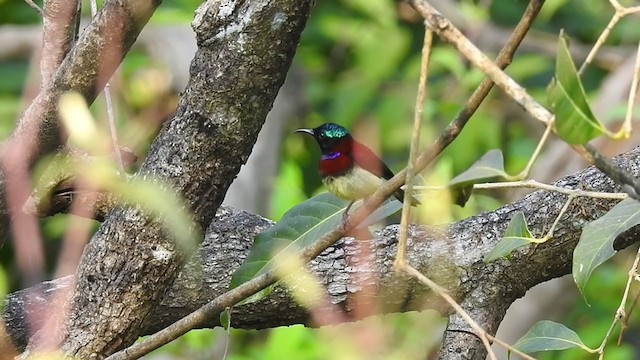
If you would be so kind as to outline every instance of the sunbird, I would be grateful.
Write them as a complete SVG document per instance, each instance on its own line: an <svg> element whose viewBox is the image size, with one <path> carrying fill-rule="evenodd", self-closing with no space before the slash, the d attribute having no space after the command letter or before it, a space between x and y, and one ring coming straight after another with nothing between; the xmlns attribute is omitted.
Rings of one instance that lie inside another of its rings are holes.
<svg viewBox="0 0 640 360"><path fill-rule="evenodd" d="M326 123L312 129L303 128L293 131L308 134L314 137L321 149L321 157L319 163L319 172L323 183L329 192L341 198L351 201L344 212L345 216L355 201L370 196L387 180L391 179L395 175L384 162L370 149L365 145L355 140L344 127L334 123ZM404 191L399 189L392 194L399 200L403 202ZM418 205L421 203L416 199L412 198L412 205Z"/></svg>

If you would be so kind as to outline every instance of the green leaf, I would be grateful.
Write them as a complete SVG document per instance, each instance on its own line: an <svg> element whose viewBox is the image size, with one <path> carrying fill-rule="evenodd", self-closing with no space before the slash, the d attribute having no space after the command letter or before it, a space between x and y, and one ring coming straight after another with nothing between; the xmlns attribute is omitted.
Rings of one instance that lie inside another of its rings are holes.
<svg viewBox="0 0 640 360"><path fill-rule="evenodd" d="M549 102L555 114L555 126L557 134L564 140L571 144L583 144L607 131L594 116L587 102L585 91L569 52L566 36L561 32L558 40L555 78L550 85L548 93Z"/></svg>
<svg viewBox="0 0 640 360"><path fill-rule="evenodd" d="M586 350L590 350L581 340L575 332L562 324L546 320L535 323L530 329L513 347L525 353L532 353L541 351L560 350L577 347L582 348Z"/></svg>
<svg viewBox="0 0 640 360"><path fill-rule="evenodd" d="M501 151L497 149L493 149L485 154L468 169L454 178L449 182L449 186L464 187L475 183L484 182L500 178L508 179L511 177L504 171L504 164L503 155Z"/></svg>
<svg viewBox="0 0 640 360"><path fill-rule="evenodd" d="M588 224L583 228L580 239L573 253L573 274L574 280L580 291L584 293L584 289L592 272L597 267L615 254L613 247L613 243L617 236L632 227L640 223L640 202L632 199L625 199L615 206L602 217Z"/></svg>
<svg viewBox="0 0 640 360"><path fill-rule="evenodd" d="M228 330L230 325L230 319L231 315L230 312L230 308L227 308L220 313L220 325L226 330Z"/></svg>
<svg viewBox="0 0 640 360"><path fill-rule="evenodd" d="M512 251L517 248L532 242L533 238L528 228L524 214L522 211L518 211L511 219L503 237L499 243L485 256L484 261L486 262L490 262L508 255Z"/></svg>
<svg viewBox="0 0 640 360"><path fill-rule="evenodd" d="M339 226L342 222L344 210L349 202L340 199L329 193L325 192L315 196L297 205L285 213L280 221L268 230L256 235L252 249L245 261L233 274L230 285L231 289L269 270L276 261L278 254L293 246L299 250L312 243L327 232ZM388 199L383 205L371 214L363 223L367 225L377 222L396 212L401 208L402 204L394 199ZM254 301L267 295L271 289L267 289L252 297L247 301Z"/></svg>
<svg viewBox="0 0 640 360"><path fill-rule="evenodd" d="M473 192L473 184L484 182L493 181L498 179L509 180L513 178L504 171L504 161L502 152L497 149L492 149L485 154L468 169L452 179L449 183L449 187L456 204L460 206L464 206Z"/></svg>

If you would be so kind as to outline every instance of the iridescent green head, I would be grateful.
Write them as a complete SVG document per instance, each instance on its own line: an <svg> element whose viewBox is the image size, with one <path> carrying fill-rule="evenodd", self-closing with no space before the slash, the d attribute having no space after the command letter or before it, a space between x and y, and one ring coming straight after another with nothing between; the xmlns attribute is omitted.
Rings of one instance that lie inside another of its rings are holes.
<svg viewBox="0 0 640 360"><path fill-rule="evenodd" d="M323 154L331 153L335 151L335 147L345 139L350 139L351 137L346 128L334 123L325 123L313 129L298 129L294 132L302 132L314 136L320 146Z"/></svg>
<svg viewBox="0 0 640 360"><path fill-rule="evenodd" d="M320 138L333 139L337 139L342 138L348 135L347 129L341 126L334 123L325 123L314 129L314 133L316 137Z"/></svg>

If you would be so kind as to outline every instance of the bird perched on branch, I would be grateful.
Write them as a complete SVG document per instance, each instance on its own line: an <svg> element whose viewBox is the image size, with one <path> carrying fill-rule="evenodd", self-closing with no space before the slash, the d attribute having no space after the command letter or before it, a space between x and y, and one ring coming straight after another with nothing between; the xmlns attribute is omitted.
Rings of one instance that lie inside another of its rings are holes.
<svg viewBox="0 0 640 360"><path fill-rule="evenodd" d="M345 217L354 201L370 196L387 180L391 179L395 175L389 168L371 149L354 139L345 127L332 123L326 123L312 129L303 128L293 131L311 135L315 138L320 147L322 154L319 163L319 170L323 183L329 192L341 198L352 201L345 211ZM392 194L399 200L403 201L404 194L403 190L399 189ZM421 204L418 200L412 198L412 205Z"/></svg>

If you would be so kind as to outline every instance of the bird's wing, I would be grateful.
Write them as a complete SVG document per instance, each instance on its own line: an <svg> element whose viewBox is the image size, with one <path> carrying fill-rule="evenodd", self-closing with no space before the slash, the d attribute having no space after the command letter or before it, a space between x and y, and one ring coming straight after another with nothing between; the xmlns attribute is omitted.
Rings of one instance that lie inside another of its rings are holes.
<svg viewBox="0 0 640 360"><path fill-rule="evenodd" d="M371 150L366 146L354 140L353 143L352 153L355 164L379 177L381 177L387 180L391 179L395 175L382 160ZM404 198L404 190L398 189L393 195L400 201L402 202ZM412 198L410 203L414 206L421 204L416 198Z"/></svg>
<svg viewBox="0 0 640 360"><path fill-rule="evenodd" d="M355 164L372 173L387 180L392 178L394 174L382 160L371 150L366 146L354 140L353 141L353 146L352 153Z"/></svg>

